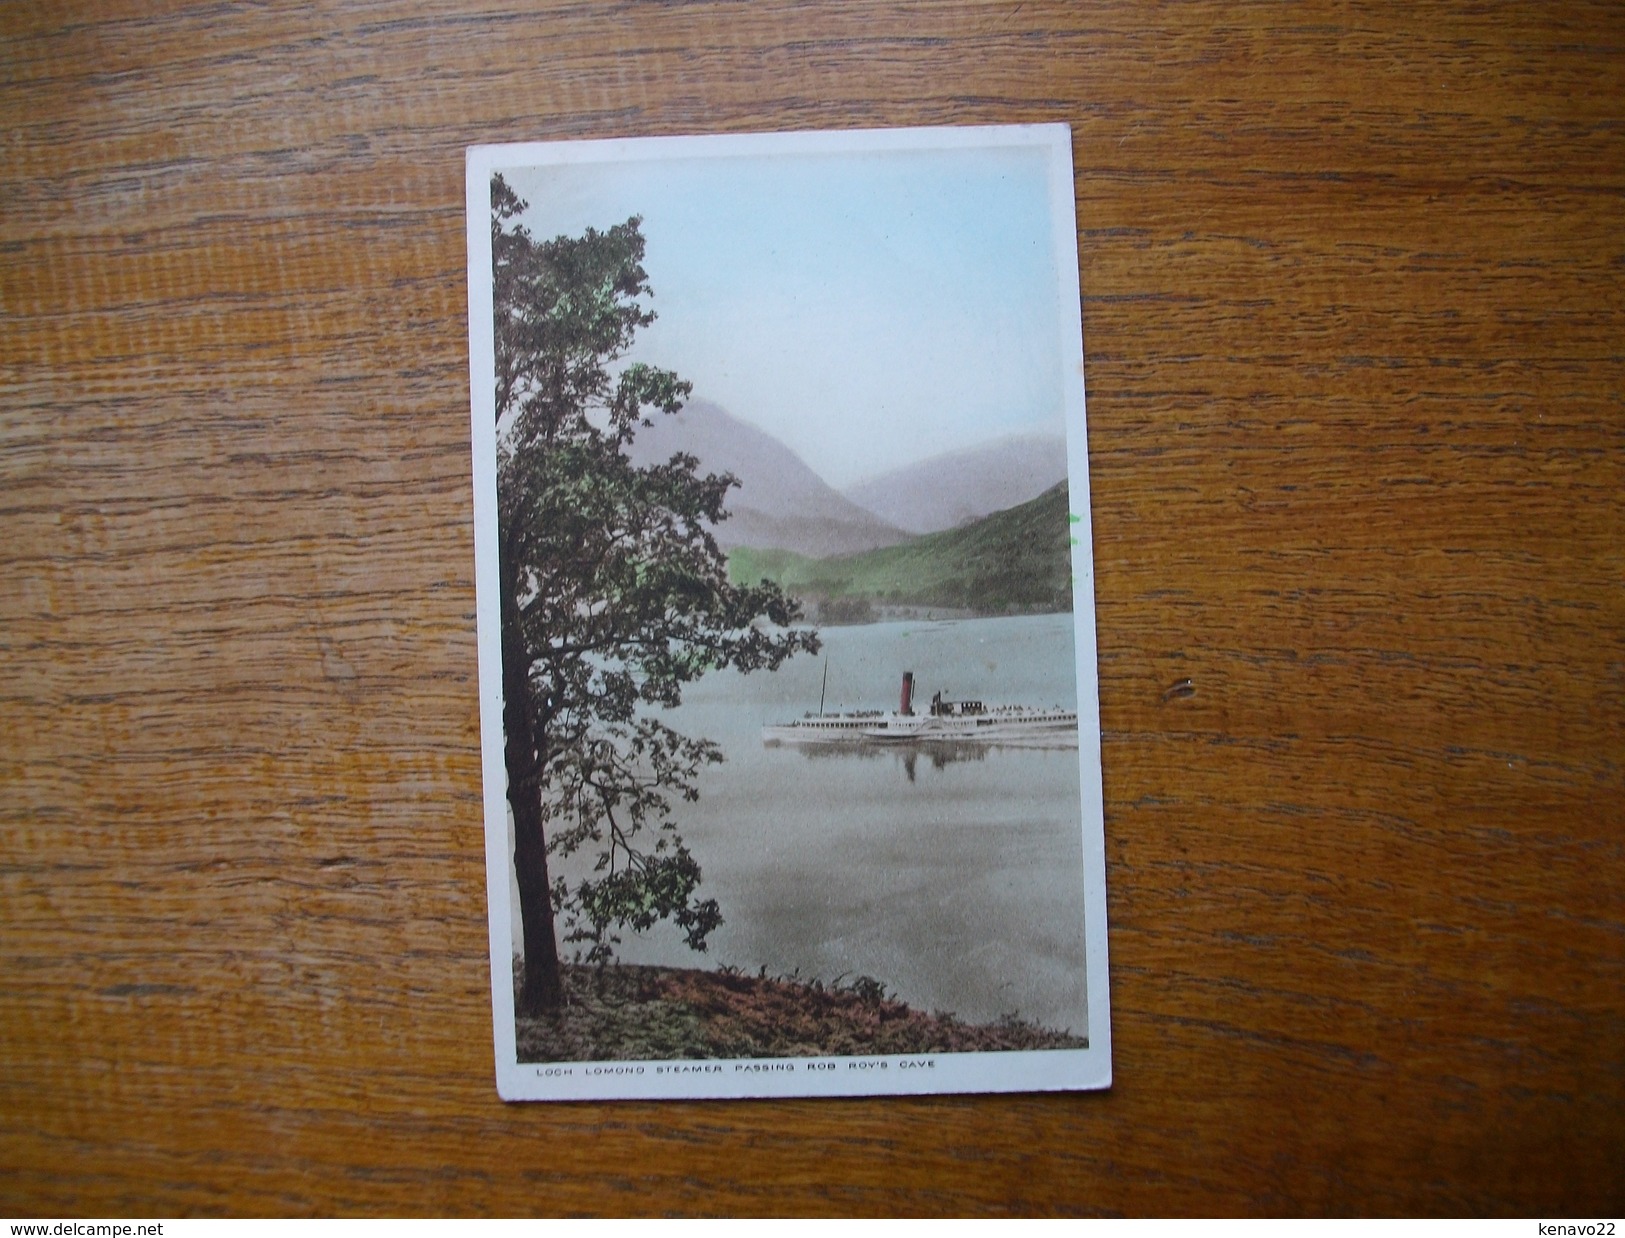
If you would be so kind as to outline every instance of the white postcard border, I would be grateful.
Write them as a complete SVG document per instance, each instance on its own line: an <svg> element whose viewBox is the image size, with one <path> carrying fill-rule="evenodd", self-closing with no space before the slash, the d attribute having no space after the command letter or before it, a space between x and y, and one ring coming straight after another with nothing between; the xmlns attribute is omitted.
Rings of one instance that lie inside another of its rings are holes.
<svg viewBox="0 0 1625 1238"><path fill-rule="evenodd" d="M679 1099L1034 1092L1107 1088L1112 1081L1097 646L1073 165L1069 125L1045 124L612 139L474 146L466 155L470 373L481 740L495 1058L498 1094L506 1100ZM1038 146L1047 150L1062 357L1078 381L1065 385L1070 508L1078 521L1073 527L1074 622L1080 745L1088 1042L1086 1049L767 1059L526 1063L517 1062L511 943L510 867L504 766L496 488L495 371L489 193L492 174L501 168L641 160L774 154L1003 147Z"/></svg>

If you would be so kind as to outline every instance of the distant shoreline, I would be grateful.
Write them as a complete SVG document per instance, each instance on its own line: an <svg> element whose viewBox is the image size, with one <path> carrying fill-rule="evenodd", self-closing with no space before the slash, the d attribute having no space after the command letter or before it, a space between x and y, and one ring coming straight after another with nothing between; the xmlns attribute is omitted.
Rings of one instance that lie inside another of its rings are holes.
<svg viewBox="0 0 1625 1238"><path fill-rule="evenodd" d="M729 577L738 585L771 581L798 600L818 623L853 624L914 617L968 618L1070 611L1073 595L1067 488L1064 482L1032 500L957 529L920 536L904 543L852 555L816 558L783 549L736 546L729 553Z"/></svg>
<svg viewBox="0 0 1625 1238"><path fill-rule="evenodd" d="M984 619L1017 618L1057 615L1072 616L1072 610L1043 608L1033 609L982 610L971 608L938 607L901 604L872 605L867 611L854 612L837 604L832 606L817 599L799 598L807 612L806 623L816 627L847 627L896 622L948 622Z"/></svg>

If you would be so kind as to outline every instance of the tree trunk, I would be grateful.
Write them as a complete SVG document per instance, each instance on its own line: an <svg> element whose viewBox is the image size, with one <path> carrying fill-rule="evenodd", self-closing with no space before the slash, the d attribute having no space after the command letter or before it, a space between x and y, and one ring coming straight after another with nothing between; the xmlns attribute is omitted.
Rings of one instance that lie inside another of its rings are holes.
<svg viewBox="0 0 1625 1238"><path fill-rule="evenodd" d="M501 589L505 756L508 801L513 815L515 837L514 864L519 893L524 952L523 977L518 1006L519 1014L535 1014L561 1006L562 989L551 896L541 798L540 767L528 663L519 621L516 583L510 574L508 557L503 555Z"/></svg>

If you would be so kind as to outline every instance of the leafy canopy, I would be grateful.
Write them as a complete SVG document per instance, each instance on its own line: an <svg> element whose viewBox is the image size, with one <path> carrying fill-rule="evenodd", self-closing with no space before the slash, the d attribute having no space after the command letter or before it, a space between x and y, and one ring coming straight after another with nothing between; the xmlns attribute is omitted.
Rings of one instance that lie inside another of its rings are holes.
<svg viewBox="0 0 1625 1238"><path fill-rule="evenodd" d="M551 883L552 907L566 918L568 941L588 944L588 959L607 960L622 928L641 930L669 917L698 951L722 918L716 901L698 897L702 870L677 833L672 801L695 801L699 769L722 759L717 744L681 735L654 716L654 709L679 705L683 685L714 669L772 670L798 651L817 651L817 633L794 627L800 610L775 584L735 585L711 529L727 517L725 502L733 476L701 473L695 457L678 453L661 465L634 467L624 450L651 415L677 413L691 386L669 371L637 362L616 366L640 329L652 321L639 218L578 237L536 242L518 220L526 206L499 176L494 179L492 235L497 393L498 487L506 644L523 658L532 748L516 765L510 732L510 798L517 777L539 798L547 855L567 856L585 849L592 858L592 876Z"/></svg>

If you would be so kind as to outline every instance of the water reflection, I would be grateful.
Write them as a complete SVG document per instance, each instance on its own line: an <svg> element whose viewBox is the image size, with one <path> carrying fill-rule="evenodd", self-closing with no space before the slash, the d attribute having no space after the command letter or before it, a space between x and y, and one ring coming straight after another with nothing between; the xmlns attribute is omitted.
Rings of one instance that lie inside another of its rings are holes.
<svg viewBox="0 0 1625 1238"><path fill-rule="evenodd" d="M761 732L818 704L823 681L822 661L795 658L774 674L711 673L690 687L680 708L662 716L678 731L720 743L727 760L701 771L698 800L680 807L681 832L704 869L704 892L720 901L726 918L699 959L670 925L627 936L620 953L626 962L685 967L721 964L830 978L844 973L878 976L912 1005L988 1023L1013 1010L1046 1026L1082 1028L1087 1021L1082 913L1083 864L1078 750L1075 735L929 741L881 740L772 744ZM944 625L886 624L824 629L829 658L828 709L833 715L880 707L901 669L923 667L946 694L1005 702L1053 702L1074 709L1071 616L1061 615L966 621Z"/></svg>
<svg viewBox="0 0 1625 1238"><path fill-rule="evenodd" d="M978 741L970 740L910 742L906 741L790 744L771 739L763 741L763 748L798 751L807 761L854 760L864 761L893 760L902 768L908 782L915 783L922 760L930 768L939 772L954 764L985 761L991 753L1000 750L1062 750L1076 747L1076 743L1061 738L1047 742Z"/></svg>

